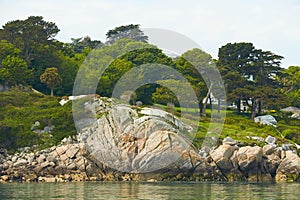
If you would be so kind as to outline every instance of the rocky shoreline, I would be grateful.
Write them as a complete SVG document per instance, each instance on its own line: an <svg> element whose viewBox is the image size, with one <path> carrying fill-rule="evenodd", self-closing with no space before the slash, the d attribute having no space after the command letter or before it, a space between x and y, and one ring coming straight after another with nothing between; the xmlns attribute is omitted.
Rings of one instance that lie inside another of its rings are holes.
<svg viewBox="0 0 300 200"><path fill-rule="evenodd" d="M14 155L7 155L3 150L1 155L0 170L1 174L0 178L0 182L59 182L82 181L238 181L261 182L300 182L300 159L298 155L292 151L285 151L268 144L263 147L255 146L250 146L238 147L225 142L220 146L213 150L205 157L196 154L182 155L179 161L166 168L156 172L146 173L123 173L106 167L94 159L85 148L84 143L68 144L64 144L34 153L29 151L29 149Z"/></svg>
<svg viewBox="0 0 300 200"><path fill-rule="evenodd" d="M166 112L153 109L136 109L126 105L115 105L111 102L100 98L96 100L96 112L99 117L95 122L85 127L78 133L77 138L64 139L60 145L39 151L29 148L23 148L20 152L9 156L4 148L0 152L0 183L11 182L59 182L82 181L238 181L261 182L300 182L300 158L296 152L276 145L276 139L268 137L264 146L242 146L236 141L228 137L223 140L222 145L214 148L198 150L180 133L175 131L179 129L188 132L191 127L185 125L177 118ZM84 106L91 108L94 103L88 104Z"/></svg>

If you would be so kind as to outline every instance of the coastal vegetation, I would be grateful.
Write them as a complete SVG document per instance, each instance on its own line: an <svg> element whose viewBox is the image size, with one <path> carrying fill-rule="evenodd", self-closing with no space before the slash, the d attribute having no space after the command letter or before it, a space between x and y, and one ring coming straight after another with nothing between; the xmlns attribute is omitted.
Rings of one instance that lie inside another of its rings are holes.
<svg viewBox="0 0 300 200"><path fill-rule="evenodd" d="M183 75L195 92L198 101L190 105L186 103L186 108L192 119L195 112L201 113L200 121L194 121L199 129L194 141L195 146L200 147L210 122L211 105L208 100L225 98L215 93L211 93L210 85L195 67L199 69L207 68L220 71L226 91L227 102L236 104L236 110L227 110L225 122L221 137L229 136L242 142L246 145L260 145L261 141L250 138L255 137L264 138L268 135L276 137L280 143L300 143L300 119L290 118L291 114L279 111L286 106L300 107L300 66L281 66L282 56L267 50L258 49L250 42L229 43L219 48L218 59L214 59L201 49L191 49L179 56L169 56L162 50L153 45L148 43L148 38L140 29L139 25L129 25L117 27L107 32L107 42L94 40L87 36L79 38L72 38L70 42L62 42L54 39L60 30L55 23L46 21L40 16L31 16L24 20L15 20L7 22L0 30L0 84L3 88L10 87L9 91L0 92L0 147L14 150L21 147L35 145L40 148L48 147L59 143L63 138L75 135L76 131L72 116L72 103L69 102L63 106L59 105L60 100L72 94L74 82L79 68L87 71L79 84L87 84L97 78L102 66L108 66L103 73L96 88L96 93L103 97L111 97L115 86L122 76L132 69L142 66L146 68L152 63L168 66ZM162 85L184 85L181 79L175 75L157 73L163 76L163 80L141 86L135 91L129 91L131 104L141 102L142 106L155 105L168 109L173 106L175 110L180 106L174 91L178 94L184 93L180 87L172 87L173 91ZM254 117L265 114L272 114L278 122L277 127L261 125L253 122ZM132 77L127 78L143 79L137 76ZM148 74L150 81L155 78ZM97 57L102 59L92 59Z"/></svg>

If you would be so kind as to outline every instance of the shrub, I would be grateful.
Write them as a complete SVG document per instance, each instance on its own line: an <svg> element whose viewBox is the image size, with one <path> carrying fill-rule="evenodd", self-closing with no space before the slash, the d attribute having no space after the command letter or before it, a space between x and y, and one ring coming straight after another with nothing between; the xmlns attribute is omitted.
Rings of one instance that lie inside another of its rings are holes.
<svg viewBox="0 0 300 200"><path fill-rule="evenodd" d="M285 138L294 141L292 142L300 143L300 134L298 130L294 129L287 129L283 131L282 134Z"/></svg>

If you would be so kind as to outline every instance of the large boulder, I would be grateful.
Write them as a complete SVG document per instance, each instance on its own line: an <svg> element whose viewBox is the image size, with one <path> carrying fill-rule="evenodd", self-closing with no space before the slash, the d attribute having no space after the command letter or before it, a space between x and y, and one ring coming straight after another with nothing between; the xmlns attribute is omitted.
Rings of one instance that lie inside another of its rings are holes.
<svg viewBox="0 0 300 200"><path fill-rule="evenodd" d="M285 153L285 157L280 164L276 172L276 176L275 178L276 182L289 181L299 181L300 169L300 160L299 156L295 153L291 151L286 151Z"/></svg>
<svg viewBox="0 0 300 200"><path fill-rule="evenodd" d="M216 149L212 151L211 151L210 155L213 160L223 173L228 173L233 167L233 166L230 159L234 152L234 151L238 149L237 147L229 145L221 145Z"/></svg>
<svg viewBox="0 0 300 200"><path fill-rule="evenodd" d="M273 116L269 115L265 115L263 116L259 116L254 118L254 120L257 124L258 123L266 125L271 125L275 127L276 127L277 122L275 118Z"/></svg>
<svg viewBox="0 0 300 200"><path fill-rule="evenodd" d="M141 173L157 171L166 168L170 168L178 170L178 166L186 169L194 167L195 159L201 158L191 146L191 142L180 134L179 130L188 131L190 127L184 125L184 123L174 116L166 112L153 109L142 109L139 113L127 105L114 105L91 126L84 129L77 137L80 142L85 143L90 156L100 163L110 168L123 172L130 172ZM191 160L189 156L183 156L192 154L198 156Z"/></svg>
<svg viewBox="0 0 300 200"><path fill-rule="evenodd" d="M250 146L246 146L240 148L237 153L236 156L238 162L239 168L243 173L247 175L251 172L252 173L256 173L262 160L263 151L261 147L257 146L252 147Z"/></svg>

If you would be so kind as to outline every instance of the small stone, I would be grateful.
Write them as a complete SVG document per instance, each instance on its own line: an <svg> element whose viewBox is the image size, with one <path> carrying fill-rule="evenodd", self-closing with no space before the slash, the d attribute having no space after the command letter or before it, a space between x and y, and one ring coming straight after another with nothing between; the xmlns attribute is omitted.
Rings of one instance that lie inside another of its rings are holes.
<svg viewBox="0 0 300 200"><path fill-rule="evenodd" d="M276 138L271 136L267 136L267 138L265 140L266 143L271 144L275 144L276 142Z"/></svg>
<svg viewBox="0 0 300 200"><path fill-rule="evenodd" d="M16 162L18 158L17 156L13 156L11 160L12 162Z"/></svg>

